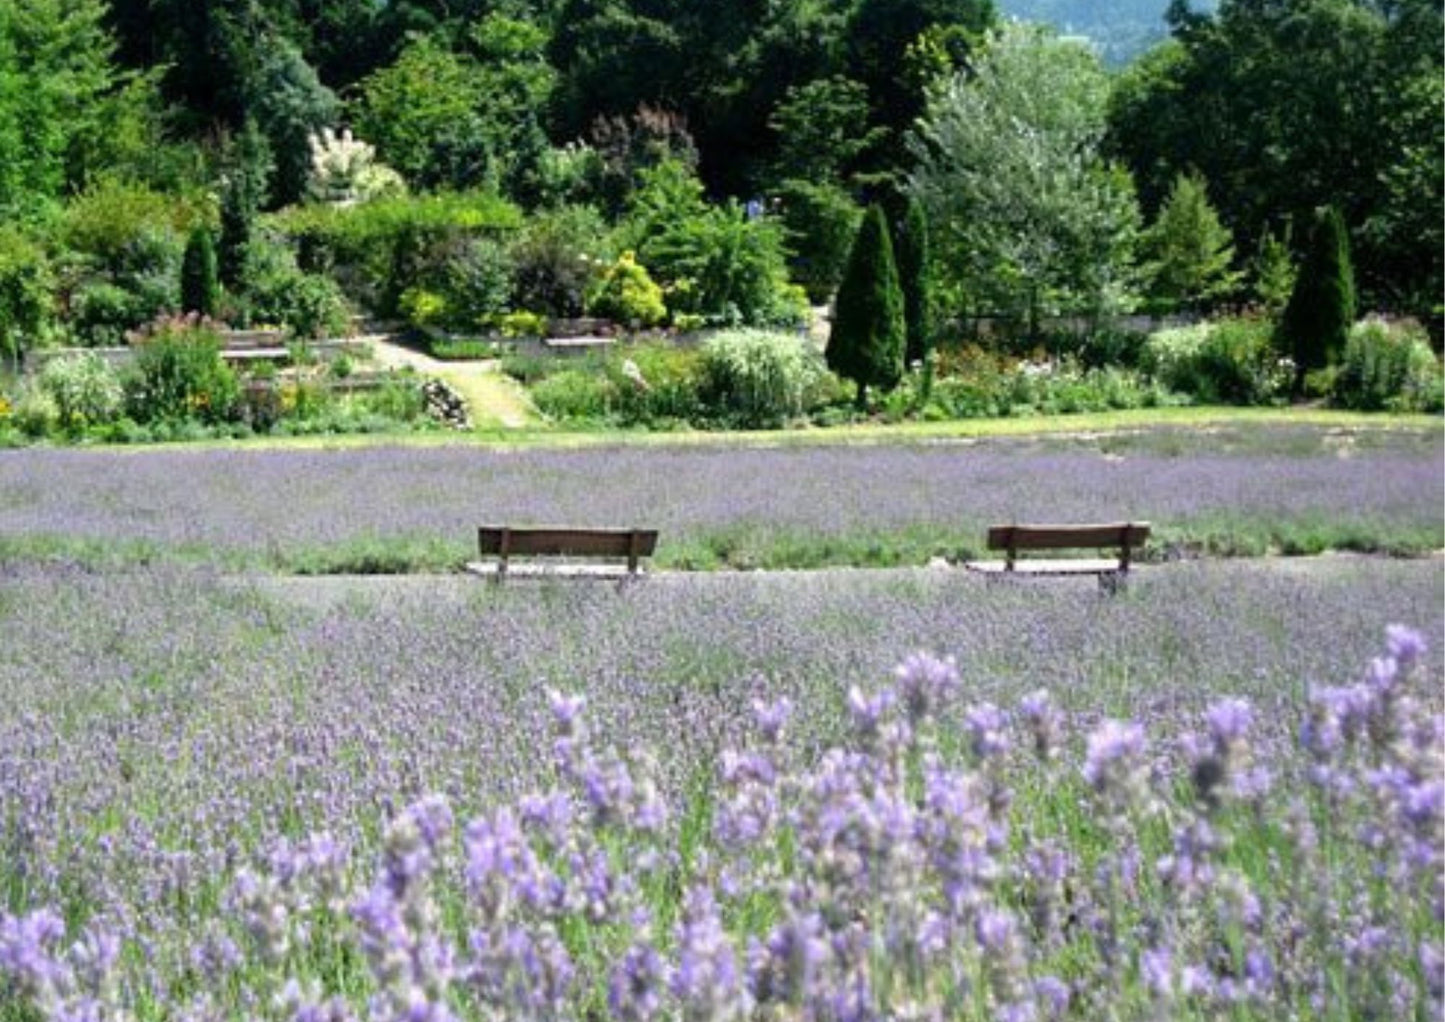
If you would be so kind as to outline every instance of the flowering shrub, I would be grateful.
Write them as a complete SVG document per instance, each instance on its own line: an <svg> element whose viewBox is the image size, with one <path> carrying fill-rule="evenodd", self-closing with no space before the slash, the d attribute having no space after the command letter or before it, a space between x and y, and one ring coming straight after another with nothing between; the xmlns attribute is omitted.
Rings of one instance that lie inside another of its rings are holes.
<svg viewBox="0 0 1445 1022"><path fill-rule="evenodd" d="M122 406L123 392L119 378L104 360L91 351L76 355L54 359L46 363L39 376L39 384L55 401L59 424L65 429L79 429L87 425L108 422L118 414Z"/></svg>
<svg viewBox="0 0 1445 1022"><path fill-rule="evenodd" d="M1333 403L1344 407L1365 410L1440 412L1442 406L1442 367L1430 346L1427 333L1414 323L1392 323L1373 317L1355 324L1348 335L1342 363L1334 377L1331 396Z"/></svg>
<svg viewBox="0 0 1445 1022"><path fill-rule="evenodd" d="M1145 343L1142 359L1144 370L1168 390L1189 395L1202 403L1223 403L1245 405L1267 403L1286 394L1293 379L1294 363L1276 353L1270 324L1264 320L1228 319L1157 331Z"/></svg>
<svg viewBox="0 0 1445 1022"><path fill-rule="evenodd" d="M777 426L804 413L815 390L828 372L819 354L795 334L746 329L721 332L709 339L704 347L705 399L714 414L731 423L746 427Z"/></svg>
<svg viewBox="0 0 1445 1022"><path fill-rule="evenodd" d="M423 795L385 822L374 857L327 832L279 839L262 858L234 865L206 895L217 915L191 936L185 980L174 984L145 973L146 952L105 916L69 920L51 907L28 904L0 917L0 970L18 1007L42 1018L215 1017L238 1011L262 1019L581 1018L727 1020L1179 1018L1436 1017L1442 1009L1441 887L1445 728L1418 632L1390 626L1384 652L1353 685L1308 688L1298 746L1291 752L1261 741L1263 713L1244 699L1217 699L1183 735L1161 735L1130 719L1073 720L1042 690L1007 708L983 702L960 706L960 672L954 661L914 654L881 690L846 693L847 738L807 757L789 741L794 709L789 700L754 700L752 736L725 748L689 800L668 804L647 753L593 741L586 699L551 692L551 783L486 803L464 824L446 797ZM176 871L176 888L154 892L153 911L190 904L206 881Z"/></svg>
<svg viewBox="0 0 1445 1022"><path fill-rule="evenodd" d="M188 317L159 322L151 331L131 340L138 350L134 365L123 382L127 413L138 422L193 420L206 423L217 423L232 419L238 415L240 390L236 375L220 358L220 337L207 322Z"/></svg>
<svg viewBox="0 0 1445 1022"><path fill-rule="evenodd" d="M646 267L637 262L635 254L629 251L624 253L610 266L604 270L589 301L591 311L596 315L613 319L619 323L644 327L656 326L666 319L667 309L664 303L662 288L654 282Z"/></svg>
<svg viewBox="0 0 1445 1022"><path fill-rule="evenodd" d="M345 128L339 133L324 127L320 133L309 136L311 163L306 189L310 198L323 202L345 205L368 201L380 197L405 194L406 186L400 174L375 159L375 147L355 137Z"/></svg>

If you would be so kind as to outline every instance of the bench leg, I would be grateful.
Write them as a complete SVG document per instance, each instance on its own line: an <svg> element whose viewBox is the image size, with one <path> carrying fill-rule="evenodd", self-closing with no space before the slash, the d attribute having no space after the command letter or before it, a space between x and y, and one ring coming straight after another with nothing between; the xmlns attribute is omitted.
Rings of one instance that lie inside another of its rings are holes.
<svg viewBox="0 0 1445 1022"><path fill-rule="evenodd" d="M1106 571L1099 574L1100 591L1107 596L1112 596L1127 590L1127 572L1119 571Z"/></svg>

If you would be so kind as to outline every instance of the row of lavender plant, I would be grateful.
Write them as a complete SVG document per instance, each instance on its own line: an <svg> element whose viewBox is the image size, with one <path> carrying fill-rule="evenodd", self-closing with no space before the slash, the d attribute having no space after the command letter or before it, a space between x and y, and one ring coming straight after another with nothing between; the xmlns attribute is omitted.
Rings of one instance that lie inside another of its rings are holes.
<svg viewBox="0 0 1445 1022"><path fill-rule="evenodd" d="M1260 452L1219 453L1198 437L1182 434L1189 456L1176 457L1160 449L1079 444L1057 449L1022 443L787 447L783 448L655 447L492 451L468 447L303 451L246 450L109 452L33 449L0 456L0 547L86 546L98 557L135 547L134 558L181 551L199 559L305 566L306 552L371 542L396 557L456 563L470 551L475 527L481 522L647 525L661 529L663 561L694 563L714 557L738 563L768 563L794 549L813 560L849 560L880 543L915 555L980 548L984 527L997 521L1146 519L1155 522L1160 543L1200 543L1228 551L1274 546L1433 549L1445 542L1438 505L1445 478L1438 435L1414 434L1340 457L1311 432L1306 456Z"/></svg>
<svg viewBox="0 0 1445 1022"><path fill-rule="evenodd" d="M554 784L459 822L443 797L423 797L388 822L375 861L325 833L277 842L263 863L230 868L212 929L191 935L189 971L162 983L146 969L150 950L104 913L79 921L36 906L0 919L0 968L11 1010L57 1020L248 1017L303 1020L593 1019L731 1019L1436 1018L1442 1007L1442 802L1445 798L1445 718L1420 698L1439 683L1422 669L1423 637L1394 625L1381 655L1355 684L1310 689L1295 760L1267 760L1254 754L1255 710L1246 700L1219 700L1184 735L1153 734L1139 721L1106 719L1081 735L1045 690L1005 707L975 703L963 713L963 756L945 757L940 708L957 697L961 678L953 661L915 654L880 691L848 691L849 739L806 762L786 740L790 703L757 701L751 741L722 755L705 800L670 806L650 777L648 752L591 741L585 699L552 693ZM1183 773L1162 772L1156 750L1177 741Z"/></svg>

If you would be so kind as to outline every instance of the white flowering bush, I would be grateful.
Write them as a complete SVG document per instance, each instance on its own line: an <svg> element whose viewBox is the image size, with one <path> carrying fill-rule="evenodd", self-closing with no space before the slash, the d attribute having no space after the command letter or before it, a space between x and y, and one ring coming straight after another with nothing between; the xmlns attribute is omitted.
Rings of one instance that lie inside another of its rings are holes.
<svg viewBox="0 0 1445 1022"><path fill-rule="evenodd" d="M311 164L307 185L308 196L318 201L347 205L384 196L404 194L407 189L401 175L393 169L376 161L374 147L344 129L338 133L324 127L321 132L310 136Z"/></svg>

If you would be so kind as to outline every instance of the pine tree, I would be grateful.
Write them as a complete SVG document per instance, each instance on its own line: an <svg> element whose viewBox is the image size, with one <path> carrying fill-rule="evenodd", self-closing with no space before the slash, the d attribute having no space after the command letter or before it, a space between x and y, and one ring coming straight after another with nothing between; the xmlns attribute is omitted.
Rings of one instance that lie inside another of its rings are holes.
<svg viewBox="0 0 1445 1022"><path fill-rule="evenodd" d="M895 386L902 376L906 334L903 298L883 211L875 205L866 212L854 243L836 301L835 319L825 357L830 368L858 385L858 407L865 408L870 385L886 390Z"/></svg>
<svg viewBox="0 0 1445 1022"><path fill-rule="evenodd" d="M1155 222L1145 234L1144 242L1151 258L1146 269L1152 280L1155 295L1175 304L1202 310L1237 287L1241 276L1230 268L1234 255L1232 236L1209 201L1204 179L1197 174L1179 174Z"/></svg>
<svg viewBox="0 0 1445 1022"><path fill-rule="evenodd" d="M181 275L181 307L184 312L195 312L205 316L213 316L219 303L219 287L216 252L209 231L203 227L197 227L190 236L184 252Z"/></svg>
<svg viewBox="0 0 1445 1022"><path fill-rule="evenodd" d="M1340 357L1355 316L1355 289L1347 233L1338 209L1329 207L1318 212L1300 272L1280 323L1281 346L1291 353L1296 363L1296 391L1301 390L1307 371L1326 367Z"/></svg>
<svg viewBox="0 0 1445 1022"><path fill-rule="evenodd" d="M268 144L254 121L248 119L225 153L221 192L221 228L219 252L220 278L235 296L244 296L249 289L247 271L250 264L250 250L255 222L266 194L274 163Z"/></svg>
<svg viewBox="0 0 1445 1022"><path fill-rule="evenodd" d="M898 236L896 250L896 261L899 280L903 295L906 330L905 363L909 366L926 361L931 345L931 324L929 316L929 241L926 215L921 204L916 197L909 201L904 222Z"/></svg>

